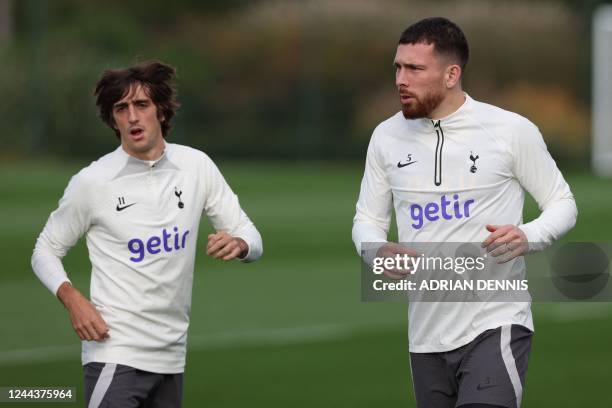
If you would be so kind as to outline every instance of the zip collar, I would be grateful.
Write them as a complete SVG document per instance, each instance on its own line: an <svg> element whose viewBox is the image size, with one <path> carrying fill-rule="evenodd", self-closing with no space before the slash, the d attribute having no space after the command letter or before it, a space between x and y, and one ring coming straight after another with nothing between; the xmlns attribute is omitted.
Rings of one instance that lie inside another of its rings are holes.
<svg viewBox="0 0 612 408"><path fill-rule="evenodd" d="M426 118L412 119L406 120L425 132L430 132L437 127L435 125L441 126L445 129L451 129L464 123L466 117L466 113L473 104L473 99L468 94L464 92L465 100L463 104L456 110L443 118L437 119Z"/></svg>
<svg viewBox="0 0 612 408"><path fill-rule="evenodd" d="M124 150L122 144L115 150L130 163L149 168L157 167L156 166L167 159L167 153L169 150L169 146L164 140L164 149L161 155L158 159L154 160L142 160L135 157L129 154Z"/></svg>

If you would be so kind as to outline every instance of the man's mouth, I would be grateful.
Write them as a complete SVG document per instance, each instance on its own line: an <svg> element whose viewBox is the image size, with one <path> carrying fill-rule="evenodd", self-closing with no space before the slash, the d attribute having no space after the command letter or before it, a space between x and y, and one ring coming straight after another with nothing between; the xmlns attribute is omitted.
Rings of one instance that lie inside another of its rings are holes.
<svg viewBox="0 0 612 408"><path fill-rule="evenodd" d="M133 140L141 140L144 135L144 130L140 128L134 128L129 131L129 133Z"/></svg>
<svg viewBox="0 0 612 408"><path fill-rule="evenodd" d="M406 103L411 102L415 100L416 100L416 96L412 93L407 91L407 90L401 88L399 89L398 89L401 103Z"/></svg>
<svg viewBox="0 0 612 408"><path fill-rule="evenodd" d="M411 102L417 99L413 96L414 95L400 93L400 100L403 104Z"/></svg>

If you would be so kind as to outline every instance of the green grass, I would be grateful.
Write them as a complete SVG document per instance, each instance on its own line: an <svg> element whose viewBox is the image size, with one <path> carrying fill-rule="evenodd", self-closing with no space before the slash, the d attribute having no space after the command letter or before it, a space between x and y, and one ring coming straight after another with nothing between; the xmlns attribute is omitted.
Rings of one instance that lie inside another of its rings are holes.
<svg viewBox="0 0 612 408"><path fill-rule="evenodd" d="M414 406L408 364L405 305L398 303L364 303L360 301L360 265L349 235L362 171L361 165L339 164L264 164L219 162L220 167L264 237L265 255L257 264L214 263L200 251L196 264L190 337L184 394L186 407L301 406ZM5 259L0 288L2 325L0 341L0 385L52 385L75 386L82 402L82 375L78 340L61 305L36 279L29 264L34 241L72 174L87 163L28 162L1 166L0 239ZM536 328L524 403L525 407L612 406L612 397L607 392L609 368L612 364L611 326L612 307L608 304L534 304ZM576 228L565 238L569 240L612 240L610 206L612 199L612 182L595 178L585 173L567 174L581 211ZM90 265L82 242L65 257L65 264L76 286L87 292ZM66 347L68 351L50 362L27 352L38 347ZM202 249L210 227L204 219L198 243ZM27 350L8 363L2 363L2 358L17 350ZM535 203L527 202L526 220L537 214ZM273 333L295 333L275 340Z"/></svg>

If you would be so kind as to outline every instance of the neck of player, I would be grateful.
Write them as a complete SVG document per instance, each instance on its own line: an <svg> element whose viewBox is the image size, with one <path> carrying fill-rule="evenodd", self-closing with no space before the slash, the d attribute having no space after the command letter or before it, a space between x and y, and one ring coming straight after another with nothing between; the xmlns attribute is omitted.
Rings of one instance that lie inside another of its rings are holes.
<svg viewBox="0 0 612 408"><path fill-rule="evenodd" d="M435 120L442 119L454 113L465 103L466 97L464 93L460 87L459 87L448 92L446 96L440 103L436 109L432 111L430 119Z"/></svg>
<svg viewBox="0 0 612 408"><path fill-rule="evenodd" d="M139 151L134 150L129 148L126 143L122 143L123 150L131 156L144 161L155 161L161 157L165 149L165 143L163 137L160 137L158 142L157 142L150 148L145 150Z"/></svg>

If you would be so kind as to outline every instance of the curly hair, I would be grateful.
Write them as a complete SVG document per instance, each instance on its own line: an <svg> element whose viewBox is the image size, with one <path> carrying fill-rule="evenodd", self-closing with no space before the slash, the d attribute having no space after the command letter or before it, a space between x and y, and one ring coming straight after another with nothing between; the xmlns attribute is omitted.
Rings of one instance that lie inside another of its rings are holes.
<svg viewBox="0 0 612 408"><path fill-rule="evenodd" d="M113 110L113 105L126 96L133 85L140 84L156 106L159 118L164 118L160 123L163 137L166 137L171 127L171 121L180 105L176 100L176 90L172 83L176 76L175 68L157 61L149 61L128 68L108 70L104 71L95 88L94 93L101 120L112 128L119 139L121 133L114 127Z"/></svg>

